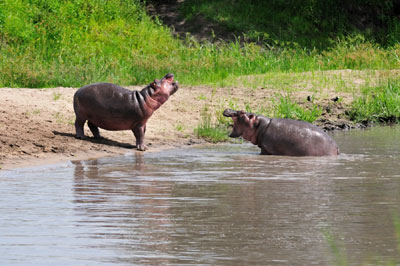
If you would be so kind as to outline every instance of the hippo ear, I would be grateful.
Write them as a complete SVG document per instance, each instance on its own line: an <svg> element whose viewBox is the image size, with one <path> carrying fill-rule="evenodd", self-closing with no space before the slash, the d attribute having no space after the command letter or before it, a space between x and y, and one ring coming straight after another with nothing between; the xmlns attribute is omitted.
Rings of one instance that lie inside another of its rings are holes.
<svg viewBox="0 0 400 266"><path fill-rule="evenodd" d="M259 123L259 120L256 115L252 114L251 114L248 116L249 118L250 123L255 124L253 125L257 127Z"/></svg>

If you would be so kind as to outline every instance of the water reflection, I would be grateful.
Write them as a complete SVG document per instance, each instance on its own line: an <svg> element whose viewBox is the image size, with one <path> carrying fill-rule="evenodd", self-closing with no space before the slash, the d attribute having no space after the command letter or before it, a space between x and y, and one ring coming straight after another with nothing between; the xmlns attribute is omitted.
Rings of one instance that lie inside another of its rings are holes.
<svg viewBox="0 0 400 266"><path fill-rule="evenodd" d="M75 166L74 175L74 187L73 187L76 216L83 218L78 221L80 226L87 227L91 233L84 236L90 238L101 238L107 240L96 247L116 250L119 255L114 258L115 262L126 262L133 263L138 262L137 256L142 259L138 260L143 263L149 262L159 264L168 262L170 258L167 252L170 248L168 231L164 229L169 227L171 223L168 201L163 198L167 198L171 189L172 183L165 182L160 186L156 180L145 185L136 183L136 178L144 171L149 171L144 162L143 153L138 152L134 154L134 161L124 162L124 166L121 170L121 165L108 164L109 167L101 167L104 163L100 160L72 162Z"/></svg>
<svg viewBox="0 0 400 266"><path fill-rule="evenodd" d="M0 250L6 251L0 261L7 265L36 261L40 264L53 264L61 261L73 265L81 263L98 265L121 264L241 264L332 265L335 260L323 233L327 230L338 238L338 244L343 245L349 264L372 263L379 261L400 261L392 216L400 212L400 146L399 128L385 128L367 131L340 133L334 136L343 154L337 157L310 158L297 158L274 156L258 156L259 149L251 145L221 145L177 150L160 153L136 153L126 156L86 161L76 161L69 165L40 169L0 172L0 212L2 216ZM40 248L43 252L29 252L33 247ZM39 225L42 230L34 230Z"/></svg>

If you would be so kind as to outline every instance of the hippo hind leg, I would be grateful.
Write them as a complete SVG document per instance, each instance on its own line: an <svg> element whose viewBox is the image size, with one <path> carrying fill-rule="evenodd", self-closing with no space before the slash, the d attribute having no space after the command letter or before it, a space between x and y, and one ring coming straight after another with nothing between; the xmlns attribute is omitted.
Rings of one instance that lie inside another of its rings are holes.
<svg viewBox="0 0 400 266"><path fill-rule="evenodd" d="M76 138L81 139L85 138L84 137L84 125L86 121L86 120L81 118L77 116L75 122Z"/></svg>
<svg viewBox="0 0 400 266"><path fill-rule="evenodd" d="M88 120L88 124L89 128L93 134L94 138L98 139L101 138L99 130L99 128L93 124L89 121Z"/></svg>

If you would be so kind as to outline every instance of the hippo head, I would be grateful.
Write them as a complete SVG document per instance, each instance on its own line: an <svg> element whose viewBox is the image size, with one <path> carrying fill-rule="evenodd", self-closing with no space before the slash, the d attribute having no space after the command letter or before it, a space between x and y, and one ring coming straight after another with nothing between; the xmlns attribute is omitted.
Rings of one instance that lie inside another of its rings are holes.
<svg viewBox="0 0 400 266"><path fill-rule="evenodd" d="M151 99L152 98L161 104L162 104L168 100L169 96L175 93L178 89L178 82L174 81L174 74L168 73L161 80L155 79L150 85L150 86L154 91L155 92L151 95Z"/></svg>
<svg viewBox="0 0 400 266"><path fill-rule="evenodd" d="M234 123L232 132L229 136L233 138L236 138L241 136L245 139L251 141L255 141L256 133L255 135L258 124L258 119L256 115L242 111L235 111L230 109L226 109L222 114L226 117L231 117Z"/></svg>

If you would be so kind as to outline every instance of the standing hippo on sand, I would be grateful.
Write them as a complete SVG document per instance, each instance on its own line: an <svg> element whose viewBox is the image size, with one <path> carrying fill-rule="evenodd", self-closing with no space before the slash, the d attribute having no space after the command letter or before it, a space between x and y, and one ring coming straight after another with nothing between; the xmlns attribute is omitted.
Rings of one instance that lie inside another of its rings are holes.
<svg viewBox="0 0 400 266"><path fill-rule="evenodd" d="M144 138L147 120L151 117L152 113L168 100L169 96L175 93L178 89L178 85L174 81L174 74L168 74L160 80L155 80L140 91L133 91L108 83L98 83L85 86L81 88L75 93L73 103L76 116L75 126L76 132L76 137L81 139L84 138L84 124L88 119L88 125L95 138L100 138L99 127L108 130L132 130L136 139L136 145L137 149L142 151L146 150L144 143Z"/></svg>
<svg viewBox="0 0 400 266"><path fill-rule="evenodd" d="M332 138L316 126L306 122L288 119L284 119L268 118L260 115L256 115L242 111L237 111L226 109L223 113L224 116L232 118L234 123L232 132L229 136L235 138L240 136L261 148L261 154L266 155L308 156L317 156L338 155L339 151L338 146Z"/></svg>

